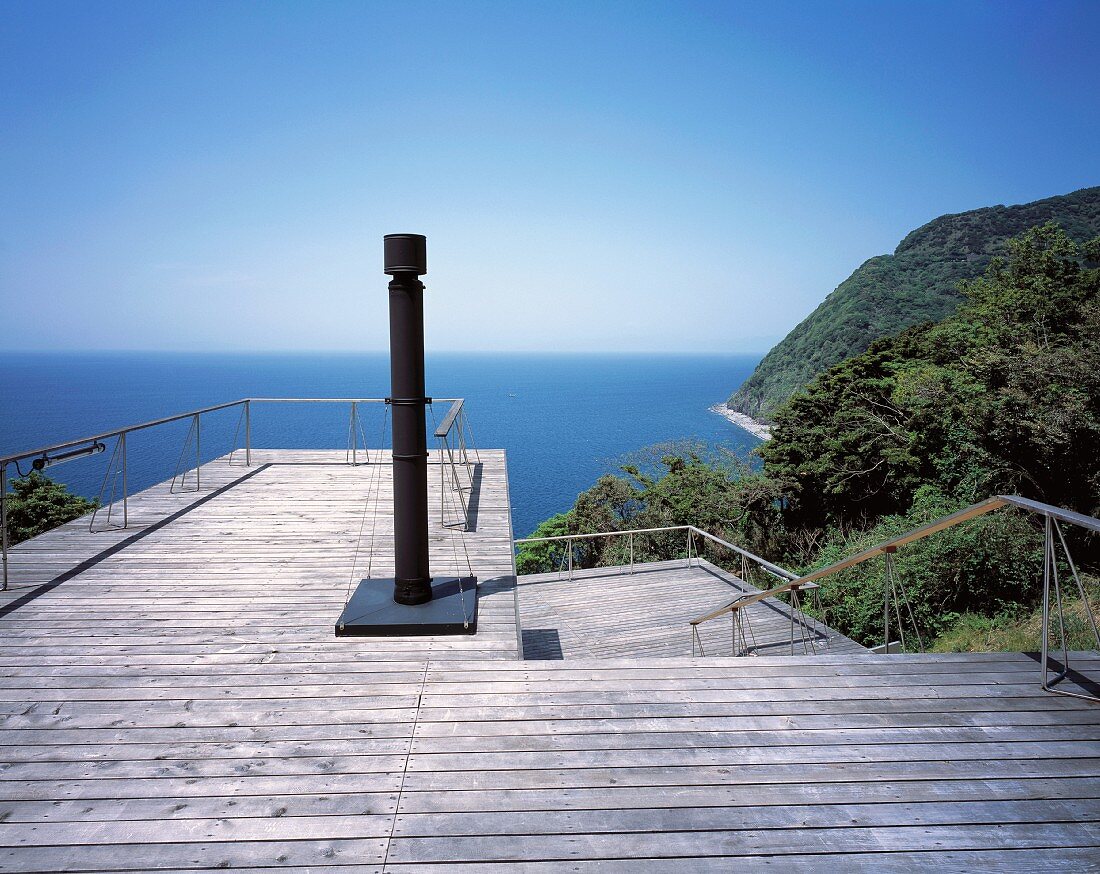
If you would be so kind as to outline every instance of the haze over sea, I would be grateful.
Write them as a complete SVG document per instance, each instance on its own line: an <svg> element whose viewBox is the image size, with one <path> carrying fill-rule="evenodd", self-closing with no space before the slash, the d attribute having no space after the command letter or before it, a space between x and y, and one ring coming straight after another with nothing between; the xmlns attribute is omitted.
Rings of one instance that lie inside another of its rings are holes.
<svg viewBox="0 0 1100 874"><path fill-rule="evenodd" d="M661 442L689 439L727 447L745 456L759 441L707 408L724 399L752 372L759 356L472 354L429 354L427 361L427 392L437 397L463 397L477 446L507 449L515 536L527 535L541 520L570 508L577 495L627 454ZM31 449L243 397L384 397L390 392L387 354L8 353L0 353L0 455ZM345 405L255 405L252 415L253 447L346 449L349 409ZM179 422L133 434L128 438L129 488L134 492L171 477L180 455L189 423ZM49 468L48 474L88 498L97 496L112 448L110 441L105 453ZM206 461L230 451L241 410L231 409L203 416L202 455ZM382 405L368 405L361 414L368 447L378 447L382 430Z"/></svg>

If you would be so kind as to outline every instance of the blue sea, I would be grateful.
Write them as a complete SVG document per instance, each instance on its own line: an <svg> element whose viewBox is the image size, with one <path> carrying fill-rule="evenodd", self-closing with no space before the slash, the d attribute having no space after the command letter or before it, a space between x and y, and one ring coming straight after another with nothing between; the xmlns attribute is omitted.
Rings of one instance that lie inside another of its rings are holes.
<svg viewBox="0 0 1100 874"><path fill-rule="evenodd" d="M428 393L437 397L465 397L471 430L478 446L507 449L515 535L528 535L541 520L568 509L580 492L632 454L658 443L683 440L699 441L747 455L758 440L708 409L739 386L760 359L754 356L462 354L436 354L427 359ZM385 397L389 392L388 357L384 354L353 354L0 353L0 456L243 397ZM287 448L346 448L349 410L345 405L254 405L252 419L253 446ZM132 434L128 439L130 491L137 491L173 475L189 424L180 422ZM47 473L84 496L97 496L112 447L110 440L105 453L51 467ZM214 458L230 450L241 411L235 408L202 417L202 458ZM383 425L381 405L362 407L362 425L370 447L378 447Z"/></svg>

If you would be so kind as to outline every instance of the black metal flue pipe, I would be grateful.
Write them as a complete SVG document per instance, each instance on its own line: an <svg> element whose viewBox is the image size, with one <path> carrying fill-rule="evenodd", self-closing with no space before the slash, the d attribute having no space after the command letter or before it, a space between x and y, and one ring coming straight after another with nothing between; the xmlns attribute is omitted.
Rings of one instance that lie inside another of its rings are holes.
<svg viewBox="0 0 1100 874"><path fill-rule="evenodd" d="M393 601L405 605L422 604L432 600L428 539L426 405L425 390L423 299L424 286L418 277L426 273L426 237L415 234L391 234L384 237L384 271L392 277L389 286L392 433L394 498L395 583Z"/></svg>

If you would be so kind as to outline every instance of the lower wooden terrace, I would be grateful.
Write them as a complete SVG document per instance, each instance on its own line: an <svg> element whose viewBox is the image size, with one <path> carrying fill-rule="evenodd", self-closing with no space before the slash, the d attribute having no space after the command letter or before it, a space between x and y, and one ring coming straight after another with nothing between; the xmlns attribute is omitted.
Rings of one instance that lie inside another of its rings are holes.
<svg viewBox="0 0 1100 874"><path fill-rule="evenodd" d="M733 655L731 617L702 624L694 640L689 621L740 594L760 592L758 588L707 560L696 558L640 563L632 567L604 567L518 576L518 594L524 659L563 659L602 657L660 657ZM866 648L778 599L765 599L747 608L743 619L753 655L861 654Z"/></svg>
<svg viewBox="0 0 1100 874"><path fill-rule="evenodd" d="M482 586L478 634L443 638L334 638L333 625L356 575L390 573L388 460L352 468L341 453L256 451L251 469L224 460L205 467L202 492L173 495L165 484L133 498L128 531L89 534L86 519L15 548L12 589L0 604L0 870L58 872L259 870L436 871L935 870L1097 870L1100 860L1100 706L1040 691L1035 658L1020 654L908 656L833 653L745 659L632 656L525 661L519 657L505 454L482 450L467 549ZM432 561L441 574L462 568L462 547L432 512ZM1100 656L1083 652L1070 681L1095 690ZM442 500L437 478L429 477L432 507Z"/></svg>

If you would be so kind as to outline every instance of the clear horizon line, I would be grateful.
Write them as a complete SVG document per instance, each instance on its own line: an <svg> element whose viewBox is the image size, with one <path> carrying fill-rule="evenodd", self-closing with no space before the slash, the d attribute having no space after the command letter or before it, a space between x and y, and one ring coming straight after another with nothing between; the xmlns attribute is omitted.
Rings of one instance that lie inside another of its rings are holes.
<svg viewBox="0 0 1100 874"><path fill-rule="evenodd" d="M355 349L350 348L328 349L232 349L226 348L192 349L138 348L57 348L38 347L34 348L0 348L0 354L8 355L23 354L166 354L211 355L387 355L389 348ZM428 356L440 354L449 355L589 355L716 356L754 356L767 354L768 349L752 349L740 351L718 350L599 350L593 349L571 350L489 349L439 349L425 351Z"/></svg>

